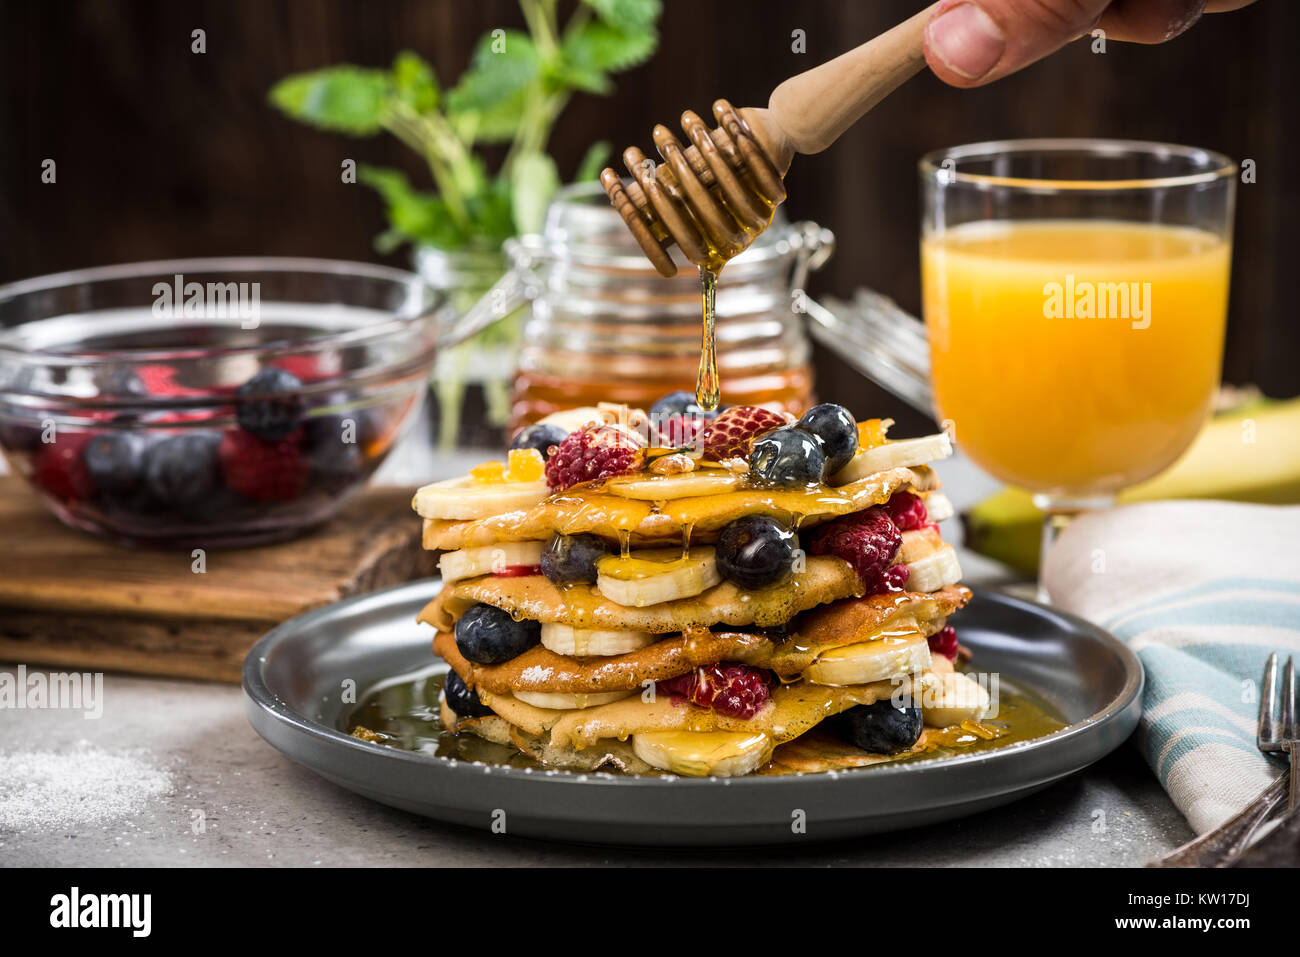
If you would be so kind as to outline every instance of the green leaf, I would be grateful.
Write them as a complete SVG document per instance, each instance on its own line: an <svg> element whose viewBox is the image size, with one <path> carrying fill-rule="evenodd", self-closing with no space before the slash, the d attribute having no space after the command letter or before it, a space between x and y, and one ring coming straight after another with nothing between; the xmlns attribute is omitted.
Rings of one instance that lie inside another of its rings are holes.
<svg viewBox="0 0 1300 957"><path fill-rule="evenodd" d="M658 35L652 26L628 32L622 31L600 21L591 21L565 39L562 48L564 60L574 66L575 70L605 73L623 71L648 60L658 45ZM607 90L594 90L591 92L607 92Z"/></svg>
<svg viewBox="0 0 1300 957"><path fill-rule="evenodd" d="M431 112L437 108L439 99L439 89L436 76L430 64L411 51L403 51L395 57L392 73L395 95L419 113Z"/></svg>
<svg viewBox="0 0 1300 957"><path fill-rule="evenodd" d="M579 164L573 182L582 182L598 179L601 171L606 165L611 151L611 144L607 141L602 140L594 143L588 148Z"/></svg>
<svg viewBox="0 0 1300 957"><path fill-rule="evenodd" d="M629 31L638 29L653 28L661 13L661 0L582 0L595 11L602 21L615 28Z"/></svg>
<svg viewBox="0 0 1300 957"><path fill-rule="evenodd" d="M598 95L607 95L613 92L614 86L608 75L603 71L573 60L566 56L560 56L547 65L544 72L548 92L570 89L574 89Z"/></svg>
<svg viewBox="0 0 1300 957"><path fill-rule="evenodd" d="M527 90L520 90L518 93L492 106L470 113L462 113L456 117L457 124L463 123L468 115L472 115L476 122L474 128L474 142L498 143L511 141L522 123L529 100Z"/></svg>
<svg viewBox="0 0 1300 957"><path fill-rule="evenodd" d="M468 237L451 216L443 199L435 194L413 190L403 173L397 170L361 164L358 168L358 180L376 190L384 200L391 229L377 238L377 245L384 251L391 251L403 238L444 248L458 248L464 246Z"/></svg>
<svg viewBox="0 0 1300 957"><path fill-rule="evenodd" d="M535 233L540 231L544 221L547 206L560 181L554 160L546 153L529 151L516 156L511 169L510 182L514 226L521 233Z"/></svg>
<svg viewBox="0 0 1300 957"><path fill-rule="evenodd" d="M511 184L499 177L489 188L467 199L467 208L474 224L474 239L481 245L497 248L506 239L516 234L511 201Z"/></svg>
<svg viewBox="0 0 1300 957"><path fill-rule="evenodd" d="M599 61L599 47L592 42L591 28L596 27L609 29L600 23L588 22L581 29L568 33L564 38L558 55L549 65L555 81L560 88L570 87L598 95L607 95L613 91L613 84L604 68Z"/></svg>
<svg viewBox="0 0 1300 957"><path fill-rule="evenodd" d="M316 71L292 75L281 80L270 90L269 97L272 104L294 119L322 129L357 136L370 136L380 131L386 100L390 91L390 80L386 71L346 65L341 65Z"/></svg>
<svg viewBox="0 0 1300 957"><path fill-rule="evenodd" d="M472 58L471 65L458 84L448 95L448 106L453 111L485 111L512 99L524 90L540 75L540 57L530 37L518 31L502 31L499 36L487 35L481 39Z"/></svg>

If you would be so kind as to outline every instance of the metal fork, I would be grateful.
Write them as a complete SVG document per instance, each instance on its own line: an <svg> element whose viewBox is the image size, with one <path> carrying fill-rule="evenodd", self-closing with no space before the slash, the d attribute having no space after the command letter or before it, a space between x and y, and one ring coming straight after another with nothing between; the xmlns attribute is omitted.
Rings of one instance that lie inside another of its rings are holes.
<svg viewBox="0 0 1300 957"><path fill-rule="evenodd" d="M1220 826L1147 865L1151 867L1226 867L1235 862L1248 847L1258 828L1271 817L1275 809L1289 796L1289 812L1294 812L1300 780L1300 761L1298 761L1296 680L1293 659L1288 658L1283 675L1283 690L1279 708L1277 681L1278 656L1273 652L1266 663L1257 734L1257 746L1267 754L1285 750L1290 756L1290 772L1282 774L1240 812ZM1280 712L1280 720L1274 718Z"/></svg>
<svg viewBox="0 0 1300 957"><path fill-rule="evenodd" d="M1257 747L1265 753L1288 752L1290 762L1289 810L1295 810L1300 789L1300 764L1297 760L1297 752L1300 745L1300 733L1297 729L1296 677L1293 657L1289 656L1283 672L1280 709L1278 705L1277 676L1278 655L1273 652L1266 665L1257 736ZM1280 712L1280 723L1275 717L1275 712Z"/></svg>

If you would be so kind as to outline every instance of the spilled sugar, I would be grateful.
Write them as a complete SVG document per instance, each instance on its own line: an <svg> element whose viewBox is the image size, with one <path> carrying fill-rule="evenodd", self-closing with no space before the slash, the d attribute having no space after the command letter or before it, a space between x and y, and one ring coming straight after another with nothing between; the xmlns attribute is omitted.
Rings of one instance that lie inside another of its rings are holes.
<svg viewBox="0 0 1300 957"><path fill-rule="evenodd" d="M109 752L82 741L76 748L64 751L19 751L0 754L0 831L55 830L93 824L139 814L151 801L172 791L171 774L154 766L142 752Z"/></svg>

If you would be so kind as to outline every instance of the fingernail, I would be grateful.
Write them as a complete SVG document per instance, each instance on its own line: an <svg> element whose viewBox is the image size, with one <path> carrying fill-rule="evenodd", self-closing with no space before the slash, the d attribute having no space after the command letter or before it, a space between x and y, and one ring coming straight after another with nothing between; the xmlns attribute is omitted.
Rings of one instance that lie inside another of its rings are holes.
<svg viewBox="0 0 1300 957"><path fill-rule="evenodd" d="M1005 39L999 26L975 3L962 3L946 10L929 23L927 30L930 48L949 69L967 79L978 79L991 70L1001 57L1005 47Z"/></svg>

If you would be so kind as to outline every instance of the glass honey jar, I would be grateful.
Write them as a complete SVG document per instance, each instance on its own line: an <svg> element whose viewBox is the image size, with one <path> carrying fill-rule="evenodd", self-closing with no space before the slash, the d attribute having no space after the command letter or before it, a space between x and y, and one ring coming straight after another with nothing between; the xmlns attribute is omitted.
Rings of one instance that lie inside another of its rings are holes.
<svg viewBox="0 0 1300 957"><path fill-rule="evenodd" d="M529 302L511 397L511 431L560 409L611 401L646 408L663 395L678 390L694 390L700 362L702 325L700 282L696 269L681 258L679 275L667 280L652 267L597 183L583 183L561 189L552 202L541 235L520 237L505 244L512 269L458 323L452 334L458 338L513 312L522 302ZM808 308L803 288L809 271L819 268L833 252L833 234L811 222L788 224L779 213L773 223L747 250L728 263L719 277L717 296L717 352L724 404L754 404L799 413L815 402L810 350L802 315Z"/></svg>

